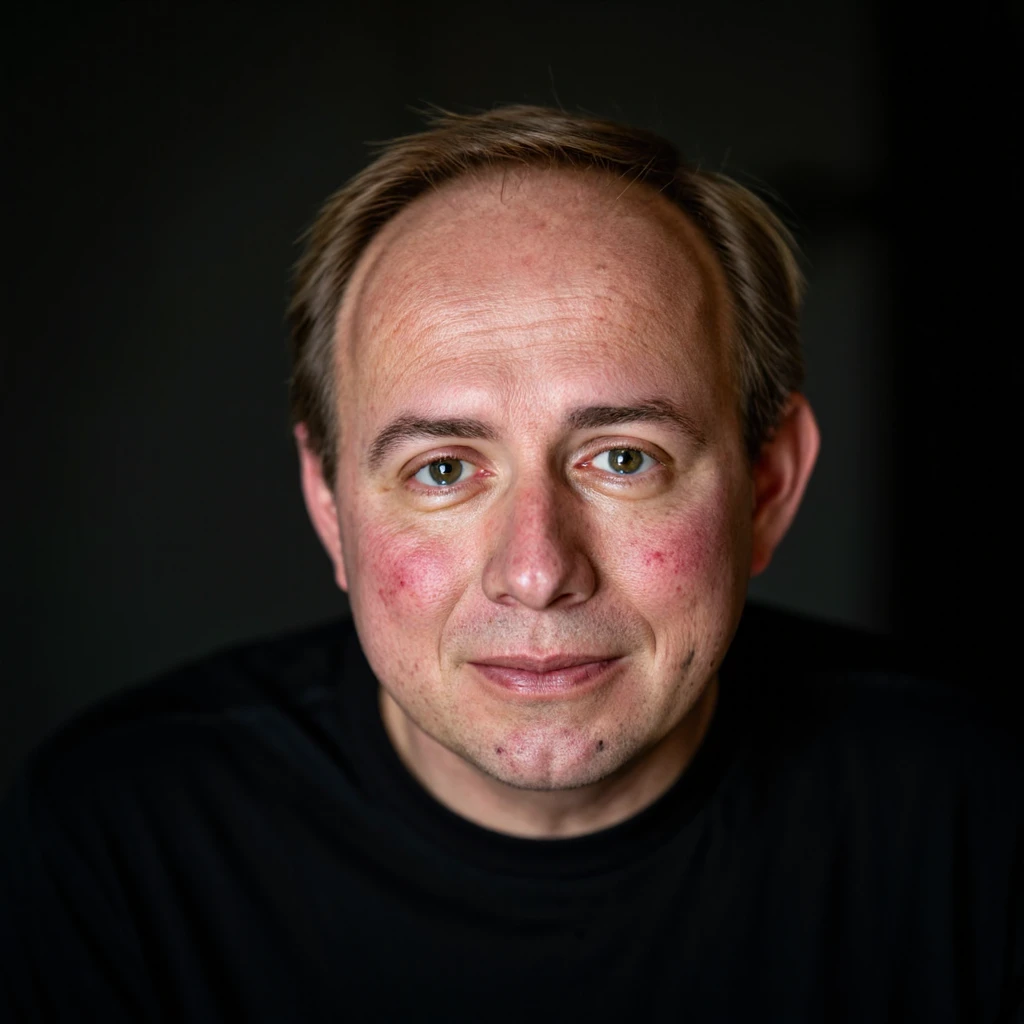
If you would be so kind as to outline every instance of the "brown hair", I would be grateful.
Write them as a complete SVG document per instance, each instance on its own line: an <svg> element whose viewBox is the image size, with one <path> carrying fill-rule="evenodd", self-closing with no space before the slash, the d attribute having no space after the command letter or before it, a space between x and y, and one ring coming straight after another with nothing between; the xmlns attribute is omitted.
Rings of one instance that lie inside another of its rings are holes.
<svg viewBox="0 0 1024 1024"><path fill-rule="evenodd" d="M618 123L537 106L514 105L470 115L436 112L426 130L385 143L376 159L327 200L308 233L305 252L297 265L290 308L292 372L289 397L293 422L305 423L310 449L320 456L324 477L333 487L337 461L337 432L334 339L338 311L357 260L382 225L427 189L475 171L506 165L591 169L648 185L668 197L698 225L720 261L727 284L732 316L741 419L747 452L753 460L778 423L789 394L801 386L804 370L797 323L803 283L788 230L762 199L730 177L688 165L670 142L655 134Z"/></svg>

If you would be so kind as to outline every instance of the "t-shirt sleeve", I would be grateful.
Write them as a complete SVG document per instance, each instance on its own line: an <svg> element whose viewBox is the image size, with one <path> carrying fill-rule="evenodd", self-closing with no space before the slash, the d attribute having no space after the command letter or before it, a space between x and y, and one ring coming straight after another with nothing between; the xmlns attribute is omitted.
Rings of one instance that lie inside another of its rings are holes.
<svg viewBox="0 0 1024 1024"><path fill-rule="evenodd" d="M60 812L30 771L24 770L0 806L0 1021L144 1021L157 1019L144 962L113 864L104 863L94 836L83 835L71 815Z"/></svg>

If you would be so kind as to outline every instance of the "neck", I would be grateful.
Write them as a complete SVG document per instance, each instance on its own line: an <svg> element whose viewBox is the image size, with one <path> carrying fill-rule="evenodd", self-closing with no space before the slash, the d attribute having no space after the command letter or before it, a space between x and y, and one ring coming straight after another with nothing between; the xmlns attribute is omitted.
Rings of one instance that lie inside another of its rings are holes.
<svg viewBox="0 0 1024 1024"><path fill-rule="evenodd" d="M590 785L564 790L530 790L513 787L487 774L428 735L414 723L384 689L380 689L380 710L387 735L407 769L435 799L462 817L491 830L526 838L569 838L609 828L636 815L667 791L691 762L705 736L715 708L719 683L716 676L683 718L664 738L610 775Z"/></svg>

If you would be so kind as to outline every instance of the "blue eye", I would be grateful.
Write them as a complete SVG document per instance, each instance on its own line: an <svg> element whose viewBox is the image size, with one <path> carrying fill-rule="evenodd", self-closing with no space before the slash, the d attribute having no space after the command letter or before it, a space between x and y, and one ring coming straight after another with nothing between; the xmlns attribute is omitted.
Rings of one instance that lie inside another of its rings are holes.
<svg viewBox="0 0 1024 1024"><path fill-rule="evenodd" d="M634 475L642 471L650 469L656 463L654 459L639 449L625 448L613 448L600 453L594 458L591 464L600 469L619 475Z"/></svg>
<svg viewBox="0 0 1024 1024"><path fill-rule="evenodd" d="M424 466L414 475L414 479L419 483L432 488L438 488L453 485L465 476L471 476L476 469L474 465L465 460L447 457L434 460Z"/></svg>

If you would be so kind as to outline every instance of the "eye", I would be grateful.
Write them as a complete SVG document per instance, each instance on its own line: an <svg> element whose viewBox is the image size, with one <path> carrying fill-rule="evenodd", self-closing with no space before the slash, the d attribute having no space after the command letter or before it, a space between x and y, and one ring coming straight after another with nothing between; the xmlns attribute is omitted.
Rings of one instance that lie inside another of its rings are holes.
<svg viewBox="0 0 1024 1024"><path fill-rule="evenodd" d="M628 448L612 448L598 454L591 462L594 467L620 475L634 475L642 471L647 470L656 464L656 460L646 453L638 449Z"/></svg>
<svg viewBox="0 0 1024 1024"><path fill-rule="evenodd" d="M462 478L471 476L477 467L466 460L446 457L433 460L422 467L413 477L418 483L431 488L442 488L456 483Z"/></svg>

